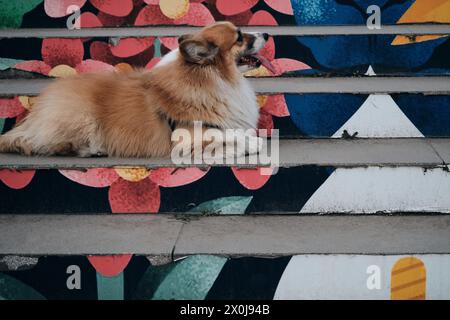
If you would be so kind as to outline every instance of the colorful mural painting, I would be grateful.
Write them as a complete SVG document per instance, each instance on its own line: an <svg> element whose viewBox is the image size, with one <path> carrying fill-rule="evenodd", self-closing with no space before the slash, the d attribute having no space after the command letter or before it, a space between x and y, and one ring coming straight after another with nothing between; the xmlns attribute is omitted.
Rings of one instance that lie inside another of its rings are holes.
<svg viewBox="0 0 450 320"><path fill-rule="evenodd" d="M60 170L13 171L6 169L0 170L0 194L1 200L0 213L35 214L80 213L194 213L241 214L264 213L333 213L337 212L374 214L395 212L450 212L450 200L446 195L450 193L449 172L445 168L398 167L336 168L332 167L302 166L301 167L281 168L276 175L259 175L260 169L235 169L215 167L204 171L197 168L181 169L168 168L151 170L139 178L124 177L116 173L116 169L89 169L85 172ZM145 171L145 169L136 168L127 170ZM177 170L175 174L169 173Z"/></svg>
<svg viewBox="0 0 450 320"><path fill-rule="evenodd" d="M230 259L218 256L194 255L169 264L156 266L152 265L146 257L124 255L117 257L103 257L103 261L94 257L74 256L56 256L42 257L24 269L0 273L0 299L84 299L149 300L192 299L196 300L239 299L390 299L450 299L450 279L445 275L450 266L450 255L385 256L357 255L301 255L268 259L250 257ZM27 261L27 258L8 256L0 259L0 265L18 265L17 261Z"/></svg>
<svg viewBox="0 0 450 320"><path fill-rule="evenodd" d="M450 174L447 168L395 167L373 167L349 168L307 165L280 169L274 176L262 174L260 168L243 169L222 167L206 168L165 168L149 169L133 167L93 168L82 170L43 169L18 171L11 169L0 169L0 214L154 213L225 214L284 213L316 214L321 213L450 213ZM450 299L449 255L298 255L268 259L250 257L229 259L221 256L194 255L163 265L152 265L147 257L129 254L109 256L50 256L34 257L0 256L0 299L341 299ZM368 1L352 0L112 0L28 0L18 1L0 0L0 28L82 28L205 25L226 19L242 26L305 26L366 25ZM258 95L261 108L260 128L279 129L281 138L349 138L450 137L450 96L415 93L385 94L318 93ZM262 53L275 67L276 73L262 67L247 73L246 77L327 77L410 76L421 77L450 75L450 34L417 36L368 34L364 35L291 36L272 36ZM0 79L20 78L35 79L67 76L88 72L127 72L135 68L152 69L163 55L177 47L176 37L147 37L138 38L0 38ZM369 4L381 7L381 24L450 23L450 0L372 0ZM0 133L6 133L33 108L34 96L0 97Z"/></svg>

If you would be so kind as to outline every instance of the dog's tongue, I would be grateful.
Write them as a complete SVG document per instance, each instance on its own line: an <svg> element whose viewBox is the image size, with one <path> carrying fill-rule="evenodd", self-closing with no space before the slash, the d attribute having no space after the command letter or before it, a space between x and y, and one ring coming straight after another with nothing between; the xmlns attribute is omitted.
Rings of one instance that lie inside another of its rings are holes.
<svg viewBox="0 0 450 320"><path fill-rule="evenodd" d="M275 67L267 58L259 54L256 54L255 56L261 63L261 64L274 74L277 74L278 72L278 71Z"/></svg>

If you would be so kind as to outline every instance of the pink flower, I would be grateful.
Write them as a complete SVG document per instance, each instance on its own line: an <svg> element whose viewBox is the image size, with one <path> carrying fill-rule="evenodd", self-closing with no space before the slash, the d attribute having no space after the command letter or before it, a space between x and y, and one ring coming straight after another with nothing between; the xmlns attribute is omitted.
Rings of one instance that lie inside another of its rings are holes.
<svg viewBox="0 0 450 320"><path fill-rule="evenodd" d="M227 0L216 0L216 6L218 11L224 15L229 16L238 14L248 10L255 6L260 0L237 0L233 1ZM271 8L279 12L290 15L293 15L293 10L291 5L290 0L264 0Z"/></svg>

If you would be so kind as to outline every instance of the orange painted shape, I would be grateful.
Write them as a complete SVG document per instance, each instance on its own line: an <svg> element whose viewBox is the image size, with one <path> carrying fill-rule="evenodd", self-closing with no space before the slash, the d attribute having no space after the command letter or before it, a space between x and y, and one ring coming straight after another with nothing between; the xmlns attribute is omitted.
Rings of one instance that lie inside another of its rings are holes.
<svg viewBox="0 0 450 320"><path fill-rule="evenodd" d="M391 44L392 45L402 45L418 43L422 42L427 41L438 39L443 37L447 37L447 35L421 35L412 37L410 36L399 35L394 38L394 39Z"/></svg>
<svg viewBox="0 0 450 320"><path fill-rule="evenodd" d="M429 22L433 22L446 23L450 22L450 0L416 0L397 22L398 23L410 23Z"/></svg>
<svg viewBox="0 0 450 320"><path fill-rule="evenodd" d="M424 263L419 259L415 257L406 257L398 260L395 264L391 271L391 300L425 300L426 294L426 269Z"/></svg>

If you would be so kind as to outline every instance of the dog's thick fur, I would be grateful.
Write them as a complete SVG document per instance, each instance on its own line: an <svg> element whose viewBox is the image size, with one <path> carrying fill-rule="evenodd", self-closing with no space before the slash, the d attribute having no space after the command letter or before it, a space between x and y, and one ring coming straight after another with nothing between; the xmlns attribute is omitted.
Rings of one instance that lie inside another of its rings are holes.
<svg viewBox="0 0 450 320"><path fill-rule="evenodd" d="M266 41L261 41L256 49L255 42L261 38L251 34L243 34L239 42L239 30L232 23L222 22L205 28L197 34L183 36L179 38L180 48L151 71L119 72L85 74L56 80L37 99L30 113L12 130L0 137L0 152L18 152L27 155L64 155L75 154L81 156L102 155L126 157L152 157L167 156L172 149L171 138L172 130L170 124L174 122L180 127L191 128L193 121L201 121L207 125L225 129L230 128L256 129L259 113L259 109L254 92L237 68L236 59L247 52L260 50Z"/></svg>

